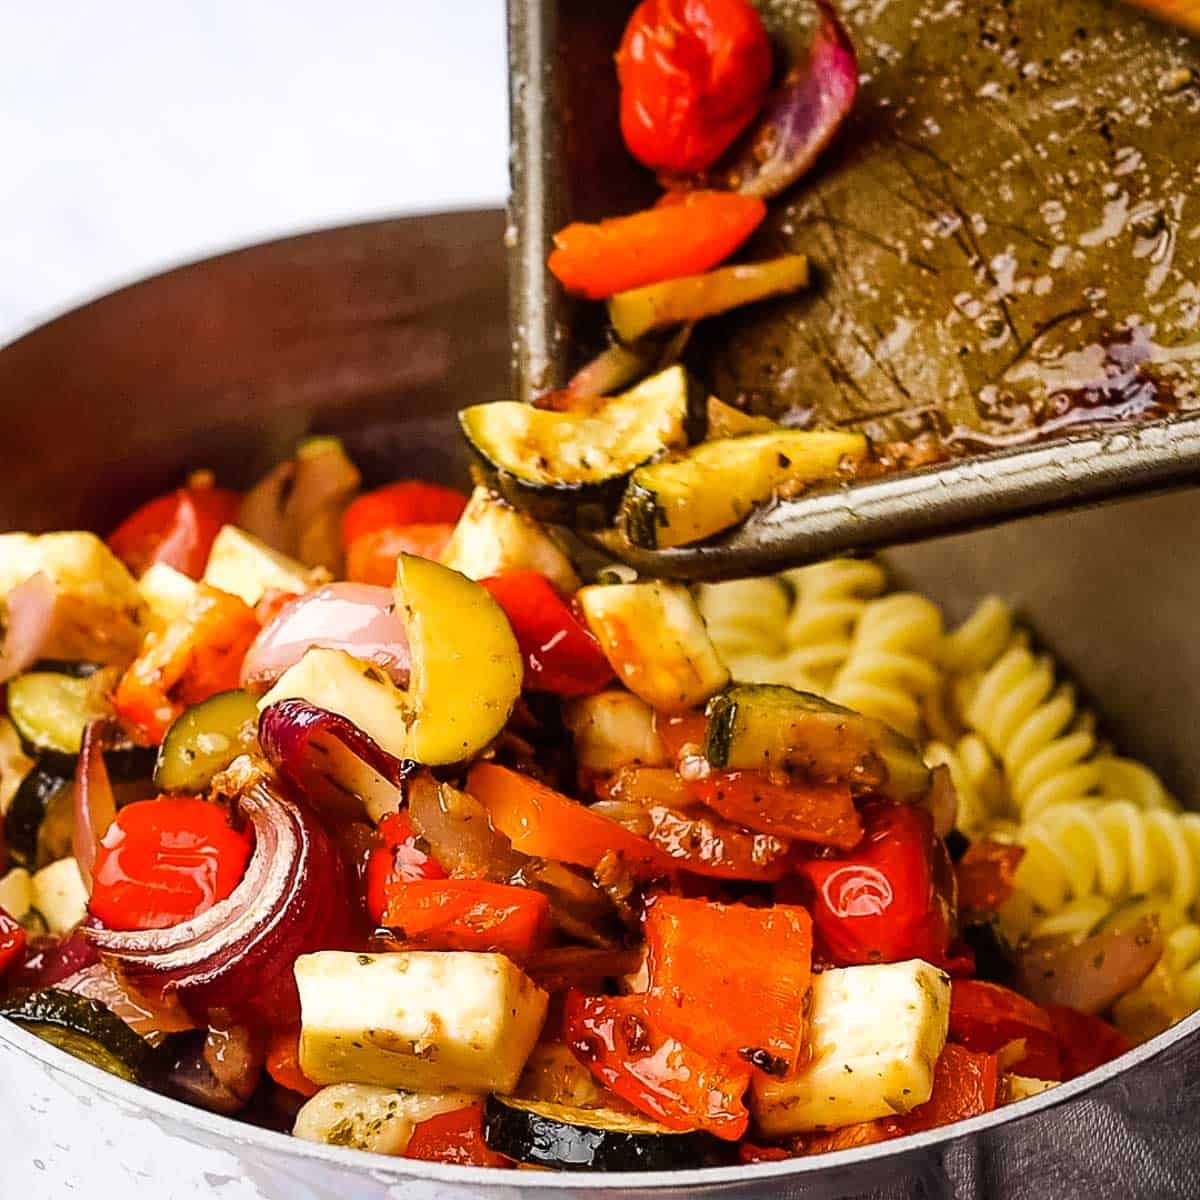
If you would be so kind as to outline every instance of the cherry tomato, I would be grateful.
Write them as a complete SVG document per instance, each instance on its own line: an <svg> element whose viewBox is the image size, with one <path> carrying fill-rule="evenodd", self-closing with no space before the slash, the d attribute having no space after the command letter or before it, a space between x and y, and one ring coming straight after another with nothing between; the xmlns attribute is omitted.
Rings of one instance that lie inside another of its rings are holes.
<svg viewBox="0 0 1200 1200"><path fill-rule="evenodd" d="M343 541L347 548L361 537L383 530L417 524L452 523L457 521L466 505L466 496L454 489L414 480L404 480L387 485L361 495L348 506L342 518Z"/></svg>
<svg viewBox="0 0 1200 1200"><path fill-rule="evenodd" d="M489 1148L485 1140L482 1127L483 1109L481 1104L475 1103L436 1116L417 1124L405 1153L406 1158L471 1166L507 1167L512 1165L511 1160Z"/></svg>
<svg viewBox="0 0 1200 1200"><path fill-rule="evenodd" d="M381 923L387 906L390 888L396 883L445 879L447 874L435 860L418 846L418 839L406 812L396 812L384 816L378 826L377 832L384 844L368 855L365 876L366 903L369 915L377 925Z"/></svg>
<svg viewBox="0 0 1200 1200"><path fill-rule="evenodd" d="M942 842L934 835L931 816L922 808L872 802L861 811L867 831L858 849L832 857L807 860L799 869L813 889L812 913L821 948L836 965L894 962L919 957L936 964L945 963L951 923L951 906L945 896L953 888L950 862Z"/></svg>
<svg viewBox="0 0 1200 1200"><path fill-rule="evenodd" d="M93 870L93 890L89 905L90 912L112 930L148 930L174 926L202 913L230 895L243 876L254 843L251 831L232 828L224 808L197 797L164 797L132 803L121 809L101 840Z"/></svg>
<svg viewBox="0 0 1200 1200"><path fill-rule="evenodd" d="M580 696L600 691L613 677L613 671L591 631L577 619L549 581L536 571L516 571L480 581L505 611L525 661L525 684L530 690L545 691L565 696Z"/></svg>
<svg viewBox="0 0 1200 1200"><path fill-rule="evenodd" d="M1045 1008L1060 1045L1065 1079L1072 1079L1108 1062L1129 1050L1132 1044L1126 1036L1103 1019L1065 1006L1050 1005Z"/></svg>
<svg viewBox="0 0 1200 1200"><path fill-rule="evenodd" d="M955 866L959 906L960 910L983 914L997 911L1013 894L1015 873L1024 854L1023 847L1001 843L985 839L971 844Z"/></svg>
<svg viewBox="0 0 1200 1200"><path fill-rule="evenodd" d="M221 527L236 521L240 500L238 493L212 486L189 485L152 500L127 517L108 538L108 545L135 575L140 575L153 563L162 562L195 579L202 577L215 538Z"/></svg>
<svg viewBox="0 0 1200 1200"><path fill-rule="evenodd" d="M383 528L360 536L346 546L346 576L351 581L390 587L395 583L397 559L402 552L437 560L449 541L455 526L450 522L439 523L433 522Z"/></svg>
<svg viewBox="0 0 1200 1200"><path fill-rule="evenodd" d="M746 1132L749 1116L742 1099L750 1079L750 1068L706 1057L660 1029L649 1015L646 996L585 996L574 990L567 993L564 1008L564 1037L573 1054L607 1087L639 1110L675 1130L704 1129L727 1140L737 1140Z"/></svg>
<svg viewBox="0 0 1200 1200"><path fill-rule="evenodd" d="M759 14L746 0L646 0L634 12L626 28L616 60L621 89L620 116L622 134L631 153L649 168L670 173L691 173L712 166L755 116L771 82L773 51Z"/></svg>
<svg viewBox="0 0 1200 1200"><path fill-rule="evenodd" d="M1025 1041L1025 1056L1011 1066L1016 1073L1043 1079L1058 1080L1063 1079L1060 1048L1049 1014L1035 1003L1003 986L979 980L957 979L952 984L949 1036L952 1041L974 1051L995 1053L1016 1040Z"/></svg>
<svg viewBox="0 0 1200 1200"><path fill-rule="evenodd" d="M0 907L0 977L23 961L27 941L25 929L4 909Z"/></svg>

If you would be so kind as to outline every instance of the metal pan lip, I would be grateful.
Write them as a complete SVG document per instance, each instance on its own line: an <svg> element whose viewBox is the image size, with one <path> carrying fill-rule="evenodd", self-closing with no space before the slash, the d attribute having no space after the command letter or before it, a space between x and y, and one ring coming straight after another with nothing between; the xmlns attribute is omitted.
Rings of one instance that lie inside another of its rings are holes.
<svg viewBox="0 0 1200 1200"><path fill-rule="evenodd" d="M368 1172L374 1177L412 1178L485 1187L513 1186L527 1192L622 1191L729 1185L808 1177L831 1169L857 1167L881 1159L935 1149L1000 1128L1071 1102L1121 1076L1147 1066L1152 1060L1200 1030L1200 1011L1124 1055L1081 1077L1015 1103L953 1125L881 1143L810 1157L766 1163L674 1171L581 1173L459 1166L392 1157L305 1141L196 1109L83 1063L6 1019L0 1019L0 1039L53 1071L63 1073L90 1086L118 1106L187 1126L219 1140L226 1148L255 1149L345 1168L349 1172Z"/></svg>

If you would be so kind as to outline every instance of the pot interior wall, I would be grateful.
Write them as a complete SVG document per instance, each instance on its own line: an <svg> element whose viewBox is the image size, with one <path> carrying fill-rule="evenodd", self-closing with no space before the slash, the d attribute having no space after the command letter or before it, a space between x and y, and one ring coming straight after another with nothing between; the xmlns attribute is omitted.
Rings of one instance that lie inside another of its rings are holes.
<svg viewBox="0 0 1200 1200"><path fill-rule="evenodd" d="M6 436L0 443L0 527L40 529L77 525L104 530L138 501L175 482L190 468L211 464L223 480L243 484L308 430L342 432L370 483L414 473L466 482L466 466L451 414L462 404L503 398L509 382L501 213L464 213L360 225L259 246L171 272L78 309L0 351L0 396L6 397ZM952 619L964 616L978 595L995 591L1016 603L1097 705L1117 746L1157 765L1185 803L1194 806L1200 755L1190 707L1200 669L1200 641L1195 632L1200 589L1200 562L1188 538L1200 515L1200 495L1185 492L898 549L890 557L903 578L944 602Z"/></svg>

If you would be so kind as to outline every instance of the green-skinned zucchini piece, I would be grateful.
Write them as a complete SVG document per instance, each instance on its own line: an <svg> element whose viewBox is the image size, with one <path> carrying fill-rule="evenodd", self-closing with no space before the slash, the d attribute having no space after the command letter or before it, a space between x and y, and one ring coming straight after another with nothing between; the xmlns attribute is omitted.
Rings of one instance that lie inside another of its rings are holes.
<svg viewBox="0 0 1200 1200"><path fill-rule="evenodd" d="M161 1062L159 1052L107 1008L95 1000L61 989L47 989L29 994L21 998L0 1003L0 1015L12 1020L30 1032L81 1060L131 1082L144 1083L153 1078Z"/></svg>
<svg viewBox="0 0 1200 1200"><path fill-rule="evenodd" d="M5 815L4 822L4 841L14 860L23 866L32 867L37 864L40 828L56 796L70 785L72 780L38 762L27 774L18 789Z"/></svg>
<svg viewBox="0 0 1200 1200"><path fill-rule="evenodd" d="M584 1109L549 1103L491 1096L487 1101L484 1124L485 1139L492 1149L518 1161L565 1170L627 1171L684 1169L731 1162L734 1147L705 1132L677 1132L637 1114L602 1108Z"/></svg>
<svg viewBox="0 0 1200 1200"><path fill-rule="evenodd" d="M631 471L673 450L683 449L703 435L706 407L704 392L676 365L644 381L623 394L565 412L545 410L516 402L498 402L466 408L459 413L460 426L493 486L512 503L544 520L584 527L599 527L613 517Z"/></svg>
<svg viewBox="0 0 1200 1200"><path fill-rule="evenodd" d="M722 267L705 273L673 279L616 294L608 302L609 317L622 342L631 342L654 330L702 319L772 297L796 291L809 286L808 259L803 255L789 255L762 262Z"/></svg>
<svg viewBox="0 0 1200 1200"><path fill-rule="evenodd" d="M845 467L866 457L867 441L861 434L826 431L782 430L710 441L690 449L681 456L638 468L632 476L620 510L620 522L629 541L644 548L667 548L699 541L739 523L782 488L792 488L837 476Z"/></svg>
<svg viewBox="0 0 1200 1200"><path fill-rule="evenodd" d="M160 790L196 795L206 791L215 775L226 768L235 758L251 749L257 739L258 709L256 699L246 691L234 689L219 693L185 710L169 728L160 746L154 772L154 783Z"/></svg>
<svg viewBox="0 0 1200 1200"><path fill-rule="evenodd" d="M711 766L724 769L758 769L797 768L819 778L842 780L901 803L917 801L927 793L931 774L915 745L881 721L846 709L815 695L780 685L736 685L713 697L706 708L707 724L704 754Z"/></svg>
<svg viewBox="0 0 1200 1200"><path fill-rule="evenodd" d="M115 683L115 672L109 669L81 677L53 671L34 671L19 676L8 683L8 712L24 742L38 752L56 754L71 760L79 754L84 730L90 722L111 715L112 710L107 695Z"/></svg>

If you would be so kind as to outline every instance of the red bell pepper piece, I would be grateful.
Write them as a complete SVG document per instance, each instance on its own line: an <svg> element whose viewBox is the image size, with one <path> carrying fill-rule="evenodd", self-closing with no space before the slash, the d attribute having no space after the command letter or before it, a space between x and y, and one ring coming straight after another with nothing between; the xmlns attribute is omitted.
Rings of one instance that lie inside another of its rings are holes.
<svg viewBox="0 0 1200 1200"><path fill-rule="evenodd" d="M195 579L202 577L216 535L224 525L236 522L240 501L238 493L212 486L189 485L152 500L127 517L108 538L108 545L135 575L140 575L153 563L162 562Z"/></svg>
<svg viewBox="0 0 1200 1200"><path fill-rule="evenodd" d="M515 571L479 581L501 606L509 620L525 662L525 686L532 690L551 692L564 696L581 696L599 691L613 679L613 671L594 635L572 612L546 577L534 571Z"/></svg>
<svg viewBox="0 0 1200 1200"><path fill-rule="evenodd" d="M173 720L186 708L221 691L239 687L242 660L261 628L253 610L237 597L200 582L184 616L157 633L148 635L139 655L123 675L112 699L117 713L133 736L145 744L158 744Z"/></svg>
<svg viewBox="0 0 1200 1200"><path fill-rule="evenodd" d="M382 923L391 930L392 938L405 946L429 949L498 952L515 959L526 958L545 944L549 927L549 904L545 894L522 887L476 879L445 879L441 880L396 881L390 884Z"/></svg>
<svg viewBox="0 0 1200 1200"><path fill-rule="evenodd" d="M1065 1079L1072 1079L1105 1064L1131 1049L1132 1044L1127 1037L1101 1018L1064 1006L1046 1006L1046 1011L1060 1045Z"/></svg>
<svg viewBox="0 0 1200 1200"><path fill-rule="evenodd" d="M456 527L451 523L415 523L407 525L385 528L361 535L346 546L346 576L351 581L390 587L395 583L397 562L400 553L405 553L431 559L439 559Z"/></svg>
<svg viewBox="0 0 1200 1200"><path fill-rule="evenodd" d="M981 913L997 912L1013 895L1015 873L1024 854L1024 847L991 841L985 839L971 844L955 866L959 910Z"/></svg>
<svg viewBox="0 0 1200 1200"><path fill-rule="evenodd" d="M729 192L697 191L688 193L680 202L593 224L574 222L554 235L555 247L548 260L549 269L569 292L601 300L623 291L710 270L732 254L762 221L767 210L762 200Z"/></svg>
<svg viewBox="0 0 1200 1200"><path fill-rule="evenodd" d="M420 1123L415 1128L405 1153L406 1158L470 1166L507 1167L512 1166L512 1160L494 1151L486 1143L483 1132L483 1109L481 1104L476 1103L445 1112Z"/></svg>
<svg viewBox="0 0 1200 1200"><path fill-rule="evenodd" d="M1025 1056L1011 1067L1017 1073L1042 1079L1059 1080L1063 1078L1059 1042L1048 1013L1030 1000L1009 989L990 982L957 978L952 984L949 1037L954 1042L974 1051L996 1053L1019 1038L1025 1042Z"/></svg>
<svg viewBox="0 0 1200 1200"><path fill-rule="evenodd" d="M873 802L863 807L866 834L857 849L837 856L806 861L798 868L813 890L811 909L820 947L836 965L894 962L918 957L938 965L946 962L951 912L941 881L948 876L953 887L948 856L941 841L935 837L930 815L922 808Z"/></svg>
<svg viewBox="0 0 1200 1200"><path fill-rule="evenodd" d="M406 480L393 483L360 495L346 509L342 519L343 543L348 548L361 537L385 530L420 524L453 524L459 519L467 501L465 496L457 490L416 480Z"/></svg>
<svg viewBox="0 0 1200 1200"><path fill-rule="evenodd" d="M269 1075L279 1086L305 1097L312 1097L321 1087L305 1076L299 1065L299 1026L287 1026L273 1032L269 1041L265 1065Z"/></svg>
<svg viewBox="0 0 1200 1200"><path fill-rule="evenodd" d="M772 49L760 16L746 0L644 0L631 15L616 58L621 90L620 123L629 151L649 168L677 174L693 173L711 167L757 113L772 79Z"/></svg>
<svg viewBox="0 0 1200 1200"><path fill-rule="evenodd" d="M644 925L649 958L649 994L651 1011L664 1029L707 1056L739 1060L780 1073L794 1069L806 1034L805 1001L811 982L812 924L808 912L803 907L782 905L760 908L664 895L656 898L647 909Z"/></svg>
<svg viewBox="0 0 1200 1200"><path fill-rule="evenodd" d="M646 996L586 996L573 990L567 993L564 1009L564 1037L572 1052L605 1086L650 1117L675 1130L703 1129L730 1141L739 1139L748 1127L748 1113L742 1100L750 1078L750 1068L709 1058L662 1030L648 1010Z"/></svg>
<svg viewBox="0 0 1200 1200"><path fill-rule="evenodd" d="M692 783L691 789L696 798L723 817L754 830L800 841L851 849L861 841L864 829L847 785L838 783L776 782L762 771L720 771Z"/></svg>
<svg viewBox="0 0 1200 1200"><path fill-rule="evenodd" d="M382 922L391 890L398 883L445 879L447 874L432 857L419 847L417 836L405 811L385 815L378 824L377 833L384 845L371 851L367 858L365 873L365 896L368 913L377 925Z"/></svg>
<svg viewBox="0 0 1200 1200"><path fill-rule="evenodd" d="M999 1102L1000 1074L996 1055L976 1052L950 1042L944 1048L935 1068L931 1099L903 1116L894 1119L891 1136L905 1135L939 1127L993 1110Z"/></svg>
<svg viewBox="0 0 1200 1200"><path fill-rule="evenodd" d="M673 864L653 844L606 817L590 811L585 806L523 774L486 761L475 765L469 773L466 790L486 807L494 825L523 854L594 868L606 853L618 852L635 872L645 879L671 872Z"/></svg>
<svg viewBox="0 0 1200 1200"><path fill-rule="evenodd" d="M23 961L27 940L26 930L5 910L0 907L0 977Z"/></svg>
<svg viewBox="0 0 1200 1200"><path fill-rule="evenodd" d="M691 711L675 714L655 713L654 720L655 730L672 760L677 760L686 748L701 748L704 744L707 727L707 719L702 712Z"/></svg>
<svg viewBox="0 0 1200 1200"><path fill-rule="evenodd" d="M234 829L223 807L196 797L164 797L124 805L100 841L92 870L93 888L89 903L90 912L112 930L150 930L175 926L205 911L230 895L242 878L253 847L253 837L249 829Z"/></svg>

